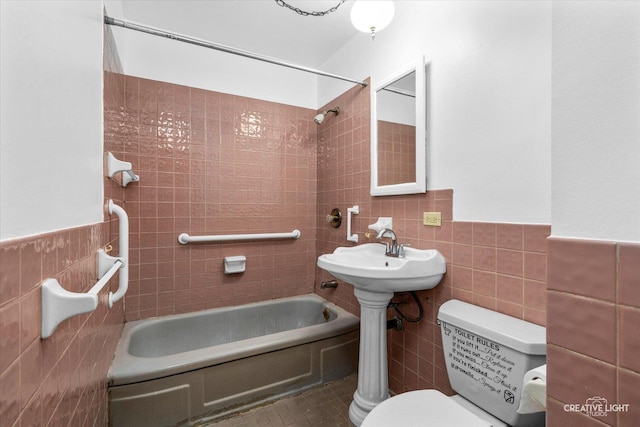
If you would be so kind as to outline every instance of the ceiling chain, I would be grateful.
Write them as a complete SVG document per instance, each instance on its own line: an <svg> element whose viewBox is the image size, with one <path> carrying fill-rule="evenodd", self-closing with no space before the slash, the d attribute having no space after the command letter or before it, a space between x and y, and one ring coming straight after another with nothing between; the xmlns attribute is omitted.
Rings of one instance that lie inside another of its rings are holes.
<svg viewBox="0 0 640 427"><path fill-rule="evenodd" d="M304 11L297 7L292 6L288 4L283 0L274 0L279 6L287 8L295 12L300 15L305 16L323 16L333 12L337 10L346 0L341 0L338 4L331 8L325 11L314 11L310 12Z"/></svg>

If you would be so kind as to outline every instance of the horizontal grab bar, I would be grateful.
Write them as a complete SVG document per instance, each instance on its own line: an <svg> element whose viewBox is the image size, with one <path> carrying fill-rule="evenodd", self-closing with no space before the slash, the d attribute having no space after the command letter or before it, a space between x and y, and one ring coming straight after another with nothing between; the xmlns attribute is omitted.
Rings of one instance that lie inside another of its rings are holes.
<svg viewBox="0 0 640 427"><path fill-rule="evenodd" d="M178 242L181 244L208 242L237 241L254 240L288 239L297 239L301 236L301 232L296 229L289 233L268 233L246 234L213 235L197 236L191 236L186 233L181 233L178 237Z"/></svg>
<svg viewBox="0 0 640 427"><path fill-rule="evenodd" d="M89 294L97 295L116 272L119 269L124 265L123 259L117 259L112 266L102 278L89 290Z"/></svg>

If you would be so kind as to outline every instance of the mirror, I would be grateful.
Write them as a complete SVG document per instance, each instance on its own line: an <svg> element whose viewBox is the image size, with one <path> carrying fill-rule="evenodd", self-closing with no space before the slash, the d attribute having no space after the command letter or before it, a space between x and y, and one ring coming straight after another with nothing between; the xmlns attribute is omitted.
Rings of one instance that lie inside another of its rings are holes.
<svg viewBox="0 0 640 427"><path fill-rule="evenodd" d="M427 97L425 61L423 57L418 61L403 69L384 80L373 89L371 96L371 193L374 196L423 193L426 192L426 107Z"/></svg>

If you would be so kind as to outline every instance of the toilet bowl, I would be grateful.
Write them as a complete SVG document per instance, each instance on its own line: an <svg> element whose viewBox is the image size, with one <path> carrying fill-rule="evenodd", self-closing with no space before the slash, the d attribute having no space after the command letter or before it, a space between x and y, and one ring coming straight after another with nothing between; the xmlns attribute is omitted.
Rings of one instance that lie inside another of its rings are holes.
<svg viewBox="0 0 640 427"><path fill-rule="evenodd" d="M386 400L374 408L364 420L360 427L387 427L391 426L414 427L509 427L504 423L458 395L450 397L436 390L429 389L403 393Z"/></svg>
<svg viewBox="0 0 640 427"><path fill-rule="evenodd" d="M457 300L450 300L441 305L438 315L445 364L451 388L458 394L451 398L437 390L420 390L400 394L384 401L371 410L360 427L387 427L391 426L414 427L540 427L545 425L545 412L532 411L524 413L518 412L522 389L528 372L546 363L546 329L541 326Z"/></svg>

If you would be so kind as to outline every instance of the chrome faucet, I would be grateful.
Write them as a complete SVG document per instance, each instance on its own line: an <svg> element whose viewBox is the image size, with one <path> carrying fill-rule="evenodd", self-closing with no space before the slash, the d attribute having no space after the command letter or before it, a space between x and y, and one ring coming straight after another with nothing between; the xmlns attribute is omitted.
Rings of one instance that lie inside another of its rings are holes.
<svg viewBox="0 0 640 427"><path fill-rule="evenodd" d="M386 242L386 248L385 255L393 257L404 257L404 245L398 245L397 241L397 237L394 231L388 228L384 228L377 234L377 239L381 239L387 237L391 239L391 242Z"/></svg>

